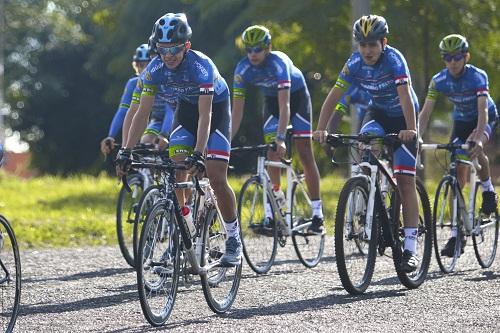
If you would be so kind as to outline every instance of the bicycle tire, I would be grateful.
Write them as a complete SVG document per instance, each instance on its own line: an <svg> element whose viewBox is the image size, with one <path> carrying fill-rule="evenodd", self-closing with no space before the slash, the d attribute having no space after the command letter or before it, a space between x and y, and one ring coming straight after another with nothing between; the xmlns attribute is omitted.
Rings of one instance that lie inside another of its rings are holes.
<svg viewBox="0 0 500 333"><path fill-rule="evenodd" d="M242 263L234 267L223 267L217 266L210 270L205 274L201 274L201 283L205 298L211 310L219 314L224 313L230 309L235 300L241 279ZM220 218L215 207L211 206L206 212L202 235L203 245L201 251L201 266L204 267L220 259L225 250L225 241L226 237L224 223Z"/></svg>
<svg viewBox="0 0 500 333"><path fill-rule="evenodd" d="M116 215L116 223L117 237L121 253L126 261L131 267L135 267L133 237L133 224L135 224L136 214L135 210L137 209L140 198L143 191L142 185L143 183L142 176L138 174L133 174L127 177L128 184L132 191L130 194L123 185L120 190L117 202Z"/></svg>
<svg viewBox="0 0 500 333"><path fill-rule="evenodd" d="M243 253L247 263L254 272L258 274L263 274L268 272L273 264L277 254L278 234L278 230L275 223L271 223L265 228L260 228L258 222L264 221L265 215L265 209L263 205L263 200L265 193L259 178L255 176L248 179L243 185L240 192L238 202L238 216L240 223L241 234L240 234L243 247Z"/></svg>
<svg viewBox="0 0 500 333"><path fill-rule="evenodd" d="M499 232L498 209L495 213L488 216L483 215L480 204L478 202L478 195L480 187L481 187L479 182L477 182L475 188L473 206L474 218L474 229L472 234L473 244L475 255L478 262L482 268L489 268L493 263L496 256Z"/></svg>
<svg viewBox="0 0 500 333"><path fill-rule="evenodd" d="M155 195L158 200L160 197L160 185L151 185L145 190L143 192L139 201L138 206L138 212L135 216L135 219L133 227L133 250L134 258L137 258L137 253L138 245L143 224L145 222L147 215L154 205L155 201L156 203Z"/></svg>
<svg viewBox="0 0 500 333"><path fill-rule="evenodd" d="M168 200L161 200L155 204L148 214L146 221L143 225L140 238L136 263L137 283L141 308L144 315L148 322L153 326L161 326L167 321L173 309L175 303L177 292L180 273L180 247L179 234L172 207L168 208Z"/></svg>
<svg viewBox="0 0 500 333"><path fill-rule="evenodd" d="M0 257L0 307L2 316L2 320L0 320L1 329L5 332L12 332L14 328L18 315L20 306L21 290L21 264L19 251L17 241L13 230L9 222L4 216L0 215L1 256ZM14 281L14 294L12 298L12 306L8 306L10 297L5 297L12 285L11 281ZM10 278L13 274L14 273L14 279ZM13 256L8 258L8 254ZM8 319L4 322L4 318Z"/></svg>
<svg viewBox="0 0 500 333"><path fill-rule="evenodd" d="M355 295L364 293L371 281L373 275L376 258L377 246L377 235L378 223L377 219L373 218L370 241L366 241L362 238L364 234L364 225L366 222L366 211L368 206L369 188L368 180L364 177L353 177L348 180L343 187L339 197L337 208L335 223L335 246L336 262L340 279L345 290ZM357 259L362 259L360 264L357 265ZM351 226L348 221L352 217ZM353 266L359 266L358 270Z"/></svg>
<svg viewBox="0 0 500 333"><path fill-rule="evenodd" d="M461 251L461 228L458 227L458 233L454 256L450 257L442 256L441 253L442 247L444 246L443 242L447 242L451 235L452 229L453 207L452 198L456 195L455 190L454 181L451 176L444 176L441 180L436 190L433 212L432 226L434 250L437 262L442 272L446 274L450 273L454 271Z"/></svg>
<svg viewBox="0 0 500 333"><path fill-rule="evenodd" d="M325 234L318 235L314 234L308 234L305 228L299 229L301 225L305 225L312 221L312 209L308 199L301 190L297 191L299 184L294 182L292 189L291 199L292 205L291 213L292 219L292 240L295 251L300 261L305 267L310 268L317 266L321 259L324 251L325 238Z"/></svg>
<svg viewBox="0 0 500 333"><path fill-rule="evenodd" d="M417 197L419 208L419 220L417 240L418 245L417 250L417 255L420 259L418 267L415 271L410 273L404 272L401 268L402 253L404 242L404 233L402 220L400 217L399 208L399 195L396 196L395 202L397 206L391 208L398 210L396 213L398 223L395 223L393 218L393 233L394 237L393 256L394 263L398 278L403 285L409 289L413 289L417 288L425 281L428 271L432 255L432 222L431 209L428 195L422 182L419 178L416 178L416 183Z"/></svg>

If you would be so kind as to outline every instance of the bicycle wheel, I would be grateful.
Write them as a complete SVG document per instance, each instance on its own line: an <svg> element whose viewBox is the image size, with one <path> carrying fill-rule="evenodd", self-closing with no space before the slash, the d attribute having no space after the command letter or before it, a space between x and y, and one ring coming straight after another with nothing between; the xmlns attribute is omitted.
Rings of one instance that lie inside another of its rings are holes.
<svg viewBox="0 0 500 333"><path fill-rule="evenodd" d="M428 195L422 182L417 177L416 183L418 206L418 223L417 246L417 256L420 260L416 270L410 273L407 273L401 270L402 253L404 248L404 239L405 239L402 215L400 208L400 200L399 195L393 196L392 216L394 241L393 252L393 258L396 271L400 282L405 286L410 289L418 288L425 280L429 267L432 254L432 221L430 204Z"/></svg>
<svg viewBox="0 0 500 333"><path fill-rule="evenodd" d="M363 177L355 177L348 180L341 191L337 208L335 224L335 245L336 261L338 270L343 287L351 294L360 294L364 292L370 283L373 274L376 257L377 237L377 220L373 219L370 235L370 240L367 239L365 229L369 192L369 185L367 180Z"/></svg>
<svg viewBox="0 0 500 333"><path fill-rule="evenodd" d="M472 233L473 244L476 257L479 263L482 268L487 268L491 266L494 260L496 255L499 231L498 215L498 211L488 216L482 213L481 208L481 199L478 195L480 187L479 181L475 187L474 199L473 203L474 205L473 209L474 213L474 229Z"/></svg>
<svg viewBox="0 0 500 333"><path fill-rule="evenodd" d="M247 262L253 271L258 274L262 274L269 271L276 257L278 240L278 234L276 226L273 222L265 224L263 223L266 217L263 202L265 192L258 177L252 177L245 182L240 192L238 203L238 213L241 229L241 237L243 245L243 252Z"/></svg>
<svg viewBox="0 0 500 333"><path fill-rule="evenodd" d="M320 261L324 252L325 234L319 235L307 233L307 229L312 220L312 207L308 196L301 184L295 183L292 188L292 207L291 211L292 221L292 239L295 250L299 259L303 265L309 268L315 267Z"/></svg>
<svg viewBox="0 0 500 333"><path fill-rule="evenodd" d="M19 310L20 305L21 285L21 268L20 257L17 242L13 230L6 218L0 215L0 331L5 332L12 332L15 325Z"/></svg>
<svg viewBox="0 0 500 333"><path fill-rule="evenodd" d="M241 262L238 266L232 267L221 267L217 265L217 261L221 258L225 250L225 246L226 234L223 222L217 213L217 209L214 206L206 211L204 226L202 236L203 242L203 246L201 250L201 267L209 267L208 271L206 275L201 275L201 282L205 298L209 306L214 312L219 314L227 311L232 305L236 297L240 282L242 267Z"/></svg>
<svg viewBox="0 0 500 333"><path fill-rule="evenodd" d="M137 282L140 302L143 313L145 317L152 326L162 326L169 318L175 302L180 272L180 246L178 230L176 226L173 208L169 200L161 200L155 204L149 213L142 229L139 243L137 261Z"/></svg>
<svg viewBox="0 0 500 333"><path fill-rule="evenodd" d="M461 249L461 243L460 230L458 230L459 234L457 238L454 255L453 257L448 257L440 254L441 252L450 238L451 238L453 225L453 216L456 215L458 222L458 209L454 215L453 203L453 199L455 196L455 188L453 184L453 178L449 177L444 177L440 182L436 190L435 200L434 204L432 225L433 231L434 247L436 259L440 268L443 273L450 273L454 271Z"/></svg>
<svg viewBox="0 0 500 333"><path fill-rule="evenodd" d="M155 203L160 199L160 185L152 185L147 188L142 194L137 206L138 214L136 214L134 223L133 224L133 242L134 258L137 258L138 245L140 238L140 232L149 212L152 208Z"/></svg>
<svg viewBox="0 0 500 333"><path fill-rule="evenodd" d="M134 224L136 217L136 213L138 209L139 201L142 195L143 189L143 185L142 176L138 174L133 174L126 178L131 189L133 191L129 193L123 185L120 191L117 203L116 223L118 243L122 254L126 261L130 266L135 267L134 256L134 247L133 242Z"/></svg>

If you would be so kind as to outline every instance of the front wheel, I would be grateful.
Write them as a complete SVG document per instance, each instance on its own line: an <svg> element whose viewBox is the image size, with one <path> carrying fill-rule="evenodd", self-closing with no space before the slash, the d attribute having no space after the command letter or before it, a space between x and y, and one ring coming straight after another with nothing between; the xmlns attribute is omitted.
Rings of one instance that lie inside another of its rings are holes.
<svg viewBox="0 0 500 333"><path fill-rule="evenodd" d="M18 247L14 232L9 223L4 217L0 215L0 312L0 331L5 332L12 332L14 328L18 314L20 305L21 283L21 265Z"/></svg>
<svg viewBox="0 0 500 333"><path fill-rule="evenodd" d="M474 201L474 205L473 209L474 213L474 229L472 233L473 244L476 257L479 263L482 268L487 268L491 266L494 260L496 255L499 231L498 210L488 216L481 211L481 203L478 196L480 185L478 182L475 187Z"/></svg>
<svg viewBox="0 0 500 333"><path fill-rule="evenodd" d="M400 212L399 195L395 196L393 211L393 220L395 240L393 248L393 254L394 262L397 274L400 281L403 285L410 289L418 288L425 280L429 267L432 254L432 221L430 204L428 195L422 182L417 177L416 184L418 207L418 223L417 246L417 256L420 260L416 270L410 273L404 272L401 268L402 251L404 246L404 239L405 239L402 215Z"/></svg>
<svg viewBox="0 0 500 333"><path fill-rule="evenodd" d="M134 258L137 258L138 246L140 238L140 234L143 225L146 220L148 214L154 205L161 197L160 189L160 185L152 185L147 188L142 194L140 199L138 203L137 213L135 217L135 221L133 225L133 242Z"/></svg>
<svg viewBox="0 0 500 333"><path fill-rule="evenodd" d="M222 267L217 264L225 251L225 245L226 235L224 223L218 214L216 207L207 209L202 237L203 241L203 245L201 253L201 267L208 267L207 275L201 275L201 281L204 295L208 305L214 312L219 314L227 311L232 305L236 297L241 278L242 264L232 267Z"/></svg>
<svg viewBox="0 0 500 333"><path fill-rule="evenodd" d="M367 235L366 222L369 193L369 185L367 180L363 177L355 177L348 180L341 191L337 208L335 223L335 245L336 261L339 274L343 286L350 294L361 294L366 290L370 283L373 275L376 257L377 237L377 220L373 219L369 235Z"/></svg>
<svg viewBox="0 0 500 333"><path fill-rule="evenodd" d="M260 275L268 272L273 264L277 253L278 235L277 228L275 223L276 219L269 219L266 215L264 204L264 196L266 192L261 183L258 177L252 177L244 183L240 192L238 203L238 216L241 227L241 238L243 246L243 252L247 262L253 271ZM272 208L268 207L271 211L269 215L274 216L274 212L272 212Z"/></svg>
<svg viewBox="0 0 500 333"><path fill-rule="evenodd" d="M301 183L294 183L292 190L292 207L291 211L292 221L292 239L295 250L300 261L305 267L312 268L316 266L320 261L324 252L325 234L320 235L308 233L307 228L311 223L313 215L310 200Z"/></svg>

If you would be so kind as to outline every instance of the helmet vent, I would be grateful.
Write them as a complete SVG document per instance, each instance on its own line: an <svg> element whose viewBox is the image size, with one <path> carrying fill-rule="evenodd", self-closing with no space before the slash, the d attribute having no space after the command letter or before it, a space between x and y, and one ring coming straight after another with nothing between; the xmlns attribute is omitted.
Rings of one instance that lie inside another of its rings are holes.
<svg viewBox="0 0 500 333"><path fill-rule="evenodd" d="M173 26L177 25L178 21L179 20L171 20L169 25L172 26Z"/></svg>
<svg viewBox="0 0 500 333"><path fill-rule="evenodd" d="M165 20L163 19L162 18L159 22L159 25L164 25L165 24Z"/></svg>
<svg viewBox="0 0 500 333"><path fill-rule="evenodd" d="M174 32L173 30L169 30L167 34L167 39L171 40L173 36Z"/></svg>

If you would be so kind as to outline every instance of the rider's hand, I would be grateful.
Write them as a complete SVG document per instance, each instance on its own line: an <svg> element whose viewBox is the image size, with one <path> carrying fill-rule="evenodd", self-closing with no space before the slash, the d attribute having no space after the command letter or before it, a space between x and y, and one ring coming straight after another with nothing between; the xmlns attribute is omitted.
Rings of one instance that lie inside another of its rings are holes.
<svg viewBox="0 0 500 333"><path fill-rule="evenodd" d="M317 130L313 132L313 136L314 140L318 141L321 144L325 143L328 132L324 130Z"/></svg>
<svg viewBox="0 0 500 333"><path fill-rule="evenodd" d="M116 172L118 177L122 177L122 176L127 174L130 169L131 163L132 163L131 154L131 150L126 148L121 148L118 153L115 161L116 165Z"/></svg>
<svg viewBox="0 0 500 333"><path fill-rule="evenodd" d="M186 157L185 162L189 173L194 176L201 174L205 171L205 160L202 153L198 151L194 151L190 156Z"/></svg>
<svg viewBox="0 0 500 333"><path fill-rule="evenodd" d="M415 139L417 135L417 131L415 130L401 130L398 135L398 137L401 141L405 142L409 142Z"/></svg>
<svg viewBox="0 0 500 333"><path fill-rule="evenodd" d="M474 141L470 140L472 141L468 141L468 142L470 146L469 150L470 158L473 159L477 158L482 152L483 150L483 144L481 140Z"/></svg>
<svg viewBox="0 0 500 333"><path fill-rule="evenodd" d="M284 141L280 140L275 140L276 148L276 153L278 158L284 158L284 157L286 153L286 145Z"/></svg>
<svg viewBox="0 0 500 333"><path fill-rule="evenodd" d="M164 136L160 134L159 134L155 140L155 148L161 151L166 149L167 148L169 144L169 139Z"/></svg>
<svg viewBox="0 0 500 333"><path fill-rule="evenodd" d="M101 152L105 155L106 155L110 154L115 143L115 139L112 137L107 137L103 139L100 144Z"/></svg>

